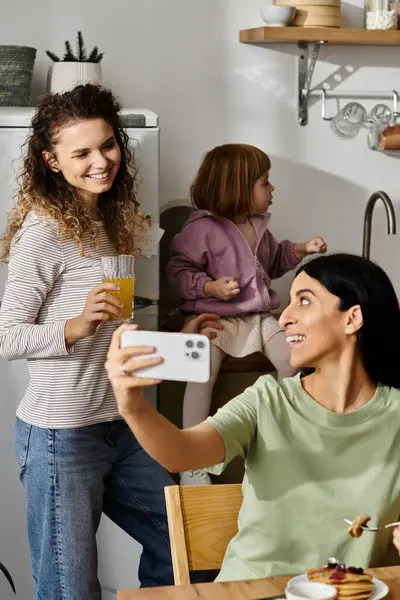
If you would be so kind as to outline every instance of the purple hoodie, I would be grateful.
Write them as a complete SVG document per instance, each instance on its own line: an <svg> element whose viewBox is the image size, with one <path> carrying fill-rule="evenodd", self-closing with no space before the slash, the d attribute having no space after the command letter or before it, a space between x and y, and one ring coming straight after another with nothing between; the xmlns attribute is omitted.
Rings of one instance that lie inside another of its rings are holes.
<svg viewBox="0 0 400 600"><path fill-rule="evenodd" d="M199 314L205 312L212 312L224 317L233 316L241 316L251 313L267 312L278 307L280 303L279 295L270 288L271 279L276 279L295 267L301 261L294 256L292 242L286 240L278 242L267 228L270 215L252 215L251 219L257 231L257 238L255 256L240 230L228 219L216 217L207 211L200 210L194 212L186 223L182 231L171 241L169 263L167 269L167 276L170 283L179 290L181 295L186 301L183 307L183 312ZM240 295L229 301L224 301L205 295L204 286L206 282L218 279L225 276L235 276L240 286Z"/></svg>

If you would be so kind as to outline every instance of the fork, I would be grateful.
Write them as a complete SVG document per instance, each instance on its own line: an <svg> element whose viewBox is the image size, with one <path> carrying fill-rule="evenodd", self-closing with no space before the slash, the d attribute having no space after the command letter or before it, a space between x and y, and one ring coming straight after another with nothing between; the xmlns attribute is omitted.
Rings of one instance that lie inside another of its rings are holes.
<svg viewBox="0 0 400 600"><path fill-rule="evenodd" d="M379 530L397 526L400 525L400 522L394 522L385 525L381 527L369 527L368 525L362 526L360 526L361 529L367 531L372 532L376 532ZM343 519L347 524L352 525L353 521L347 519Z"/></svg>

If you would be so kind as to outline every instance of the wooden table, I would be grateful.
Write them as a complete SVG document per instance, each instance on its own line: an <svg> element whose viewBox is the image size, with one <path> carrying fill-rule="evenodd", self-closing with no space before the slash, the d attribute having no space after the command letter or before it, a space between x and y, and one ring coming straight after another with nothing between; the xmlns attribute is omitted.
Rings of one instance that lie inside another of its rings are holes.
<svg viewBox="0 0 400 600"><path fill-rule="evenodd" d="M278 577L274 578L216 583L207 583L184 586L175 586L118 591L117 600L244 600L254 600L274 596L283 596L286 584L290 577ZM367 570L370 574L386 583L389 587L390 593L386 600L400 600L400 566Z"/></svg>

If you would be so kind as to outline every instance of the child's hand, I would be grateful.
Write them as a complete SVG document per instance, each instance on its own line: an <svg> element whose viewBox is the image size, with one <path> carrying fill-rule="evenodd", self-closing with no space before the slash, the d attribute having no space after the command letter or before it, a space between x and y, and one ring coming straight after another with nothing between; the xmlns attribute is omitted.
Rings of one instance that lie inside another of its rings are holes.
<svg viewBox="0 0 400 600"><path fill-rule="evenodd" d="M216 337L216 333L211 331L205 332L202 330L209 328L217 330L223 330L223 325L219 321L220 317L218 315L210 313L204 313L192 319L185 325L181 331L181 333L194 333L203 334L207 336L211 340Z"/></svg>
<svg viewBox="0 0 400 600"><path fill-rule="evenodd" d="M317 236L305 242L305 250L307 254L321 253L325 253L327 250L327 246L325 240L321 237Z"/></svg>
<svg viewBox="0 0 400 600"><path fill-rule="evenodd" d="M231 276L227 276L214 281L208 281L204 287L204 291L207 296L214 297L223 301L229 301L240 294L240 290L239 285L235 277Z"/></svg>
<svg viewBox="0 0 400 600"><path fill-rule="evenodd" d="M327 246L325 241L321 236L317 236L303 243L298 243L294 244L293 249L295 256L300 259L303 259L305 256L316 253L325 253L327 250Z"/></svg>

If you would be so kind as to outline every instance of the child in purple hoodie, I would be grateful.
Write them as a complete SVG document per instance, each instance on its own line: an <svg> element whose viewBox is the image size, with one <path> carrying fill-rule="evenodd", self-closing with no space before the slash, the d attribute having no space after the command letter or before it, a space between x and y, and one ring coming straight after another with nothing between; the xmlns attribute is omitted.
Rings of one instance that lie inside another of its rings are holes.
<svg viewBox="0 0 400 600"><path fill-rule="evenodd" d="M267 212L272 202L273 185L269 182L270 160L264 152L252 146L241 144L226 144L215 148L206 154L191 188L192 203L197 209L171 244L167 275L171 284L178 287L184 300L183 311L188 314L215 313L221 316L224 329L218 332L211 345L211 376L209 382L202 384L188 383L185 392L183 410L183 428L198 424L208 416L213 389L222 361L226 354L236 357L243 357L258 351L264 352L277 371L279 379L293 375L285 335L271 311L279 307L279 297L270 286L272 280L295 268L302 258L310 254L326 252L326 243L320 236L303 243L294 243L287 240L278 242L268 229L270 216ZM180 484L202 485L212 482L205 471L190 471L181 474Z"/></svg>

